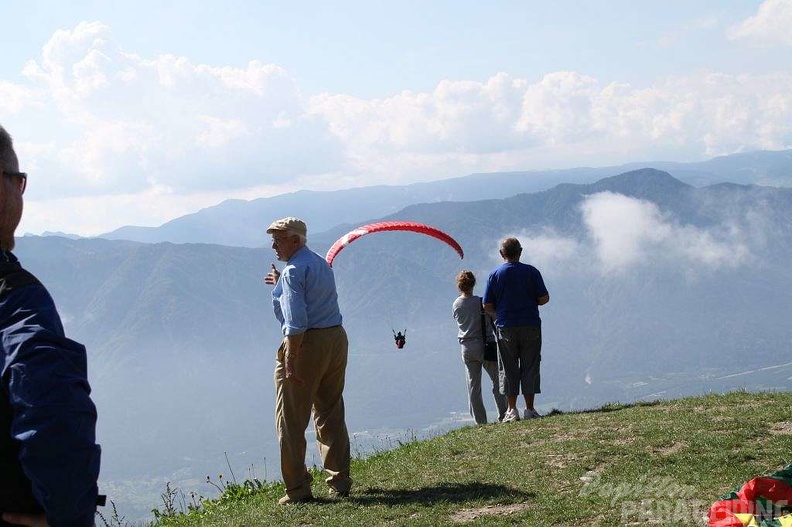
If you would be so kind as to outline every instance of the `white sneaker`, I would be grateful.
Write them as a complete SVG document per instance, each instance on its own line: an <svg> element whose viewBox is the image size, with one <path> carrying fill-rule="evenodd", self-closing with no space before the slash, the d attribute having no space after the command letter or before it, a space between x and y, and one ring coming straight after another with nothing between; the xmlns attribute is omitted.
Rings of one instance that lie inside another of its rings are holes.
<svg viewBox="0 0 792 527"><path fill-rule="evenodd" d="M519 415L519 411L515 408L513 409L507 410L503 418L503 422L512 422L519 421L520 419Z"/></svg>
<svg viewBox="0 0 792 527"><path fill-rule="evenodd" d="M527 420L527 419L538 418L543 417L535 410L527 409L527 407L524 411L523 418Z"/></svg>

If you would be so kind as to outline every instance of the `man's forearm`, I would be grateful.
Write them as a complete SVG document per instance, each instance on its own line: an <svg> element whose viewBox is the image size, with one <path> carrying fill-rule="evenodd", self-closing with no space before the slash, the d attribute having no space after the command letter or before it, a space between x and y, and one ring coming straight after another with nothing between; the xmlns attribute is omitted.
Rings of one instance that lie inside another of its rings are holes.
<svg viewBox="0 0 792 527"><path fill-rule="evenodd" d="M301 349L304 333L287 335L285 341L284 359L285 377L302 386L304 382L300 373L299 363L300 361Z"/></svg>
<svg viewBox="0 0 792 527"><path fill-rule="evenodd" d="M286 335L286 347L285 352L294 354L299 353L303 339L305 333L300 333L298 334Z"/></svg>
<svg viewBox="0 0 792 527"><path fill-rule="evenodd" d="M495 304L491 303L484 303L483 305L483 309L492 320L496 320L497 316Z"/></svg>

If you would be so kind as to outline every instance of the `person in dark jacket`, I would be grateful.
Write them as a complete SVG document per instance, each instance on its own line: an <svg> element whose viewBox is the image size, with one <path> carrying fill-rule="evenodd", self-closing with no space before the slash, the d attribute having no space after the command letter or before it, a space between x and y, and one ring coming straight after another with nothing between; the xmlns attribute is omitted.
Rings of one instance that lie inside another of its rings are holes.
<svg viewBox="0 0 792 527"><path fill-rule="evenodd" d="M13 253L15 231L21 219L27 174L21 173L10 135L0 125L0 339L2 375L0 381L0 525L93 527L98 495L97 481L99 473L101 451L95 440L96 408L90 397L90 387L87 380L87 360L84 346L67 338L52 298L44 286L31 274L23 269Z"/></svg>

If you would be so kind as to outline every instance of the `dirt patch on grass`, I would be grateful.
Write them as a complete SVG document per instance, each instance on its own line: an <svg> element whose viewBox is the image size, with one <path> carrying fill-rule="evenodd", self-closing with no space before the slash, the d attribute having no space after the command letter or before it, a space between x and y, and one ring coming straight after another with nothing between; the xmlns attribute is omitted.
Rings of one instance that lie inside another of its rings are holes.
<svg viewBox="0 0 792 527"><path fill-rule="evenodd" d="M739 420L732 415L720 415L714 414L714 415L710 413L710 415L708 415L708 419L713 422L733 422Z"/></svg>
<svg viewBox="0 0 792 527"><path fill-rule="evenodd" d="M578 456L574 454L549 454L545 456L545 463L550 466L556 468L566 468L570 462L577 460Z"/></svg>
<svg viewBox="0 0 792 527"><path fill-rule="evenodd" d="M740 408L738 409L753 408L760 409L766 407L766 401L762 400L751 400L747 401L741 401L733 406Z"/></svg>
<svg viewBox="0 0 792 527"><path fill-rule="evenodd" d="M557 443L576 440L580 439L580 436L573 434L569 432L564 432L560 433L556 433L551 437L551 441Z"/></svg>
<svg viewBox="0 0 792 527"><path fill-rule="evenodd" d="M656 453L662 456L667 456L672 455L678 453L688 446L682 442L675 442L675 443L666 447L655 449L655 453Z"/></svg>
<svg viewBox="0 0 792 527"><path fill-rule="evenodd" d="M631 444L636 441L637 438L633 436L628 436L626 437L620 437L614 440L613 444L620 446Z"/></svg>
<svg viewBox="0 0 792 527"><path fill-rule="evenodd" d="M526 510L529 506L528 502L508 505L493 505L472 509L465 509L458 511L451 516L451 521L455 523L470 523L483 516L505 516Z"/></svg>
<svg viewBox="0 0 792 527"><path fill-rule="evenodd" d="M772 426L770 430L771 434L776 435L792 435L792 422L787 421L783 422L776 423Z"/></svg>

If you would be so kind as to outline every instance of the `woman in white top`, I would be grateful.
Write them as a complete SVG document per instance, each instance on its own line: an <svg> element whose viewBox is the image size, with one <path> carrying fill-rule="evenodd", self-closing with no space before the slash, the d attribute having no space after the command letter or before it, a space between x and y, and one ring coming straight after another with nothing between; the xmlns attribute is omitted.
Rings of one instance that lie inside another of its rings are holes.
<svg viewBox="0 0 792 527"><path fill-rule="evenodd" d="M498 365L497 361L484 361L484 354L485 339L491 341L495 340L490 321L485 313L482 328L482 298L472 294L476 281L474 274L470 271L464 270L457 275L457 286L461 294L453 303L453 316L459 326L458 337L461 347L462 358L465 365L470 414L477 424L487 424L487 418L481 391L481 376L482 368L488 373L493 385L492 391L498 410L498 421L501 421L507 408L505 396L500 393Z"/></svg>

